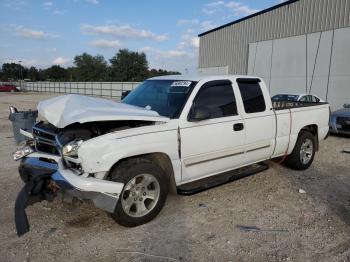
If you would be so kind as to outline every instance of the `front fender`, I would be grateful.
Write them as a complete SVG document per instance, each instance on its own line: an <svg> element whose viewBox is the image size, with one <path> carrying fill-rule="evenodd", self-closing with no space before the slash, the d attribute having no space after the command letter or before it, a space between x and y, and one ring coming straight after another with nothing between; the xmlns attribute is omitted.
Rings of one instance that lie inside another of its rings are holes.
<svg viewBox="0 0 350 262"><path fill-rule="evenodd" d="M82 167L84 171L89 173L108 172L116 162L124 158L158 152L168 155L171 161L177 160L179 159L178 152L177 129L169 130L143 134L123 137L118 137L118 133L112 133L99 138L100 139L92 139L85 142L80 147L78 152Z"/></svg>

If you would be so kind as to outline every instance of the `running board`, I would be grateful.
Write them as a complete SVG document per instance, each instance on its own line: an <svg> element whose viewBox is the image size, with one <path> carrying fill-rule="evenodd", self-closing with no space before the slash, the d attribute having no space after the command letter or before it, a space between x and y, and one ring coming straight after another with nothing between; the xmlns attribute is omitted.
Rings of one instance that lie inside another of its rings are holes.
<svg viewBox="0 0 350 262"><path fill-rule="evenodd" d="M177 193L181 195L192 195L224 184L244 178L258 173L268 169L268 165L264 162L255 164L217 175L202 179L196 181L181 185L177 187Z"/></svg>

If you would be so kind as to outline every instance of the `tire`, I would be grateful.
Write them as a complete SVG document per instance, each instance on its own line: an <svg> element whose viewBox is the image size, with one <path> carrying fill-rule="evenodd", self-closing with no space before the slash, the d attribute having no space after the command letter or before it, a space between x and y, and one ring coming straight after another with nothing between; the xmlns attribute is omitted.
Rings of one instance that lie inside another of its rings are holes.
<svg viewBox="0 0 350 262"><path fill-rule="evenodd" d="M309 132L305 131L301 131L299 134L297 141L294 148L292 152L286 159L284 163L287 166L293 169L298 170L304 170L310 167L314 159L315 154L316 150L315 136L313 135Z"/></svg>
<svg viewBox="0 0 350 262"><path fill-rule="evenodd" d="M156 164L144 158L135 158L124 161L111 171L111 179L112 181L124 183L124 187L122 192L119 197L115 211L111 215L114 220L119 224L128 227L135 227L147 223L156 217L160 212L165 203L168 193L169 180L167 174Z"/></svg>

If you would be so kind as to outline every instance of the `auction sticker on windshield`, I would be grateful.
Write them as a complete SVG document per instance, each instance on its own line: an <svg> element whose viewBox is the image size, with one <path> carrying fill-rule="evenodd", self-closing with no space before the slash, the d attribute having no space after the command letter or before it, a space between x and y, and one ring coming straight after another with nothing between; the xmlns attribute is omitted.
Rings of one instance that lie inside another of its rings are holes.
<svg viewBox="0 0 350 262"><path fill-rule="evenodd" d="M171 84L172 87L177 86L188 87L190 86L192 82L190 81L176 81Z"/></svg>

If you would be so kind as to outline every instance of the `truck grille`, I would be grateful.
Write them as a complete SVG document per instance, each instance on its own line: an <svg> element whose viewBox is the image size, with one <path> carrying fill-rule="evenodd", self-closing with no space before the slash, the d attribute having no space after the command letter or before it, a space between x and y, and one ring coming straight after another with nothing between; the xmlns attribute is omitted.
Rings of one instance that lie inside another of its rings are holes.
<svg viewBox="0 0 350 262"><path fill-rule="evenodd" d="M51 130L43 129L42 126L43 124L44 123L40 122L33 126L33 136L35 140L36 151L43 152L56 155L60 155L60 153L58 149L59 148L57 142L56 138L56 134Z"/></svg>
<svg viewBox="0 0 350 262"><path fill-rule="evenodd" d="M337 117L336 120L336 124L341 126L341 128L338 128L338 129L346 131L350 131L350 118L348 117Z"/></svg>

